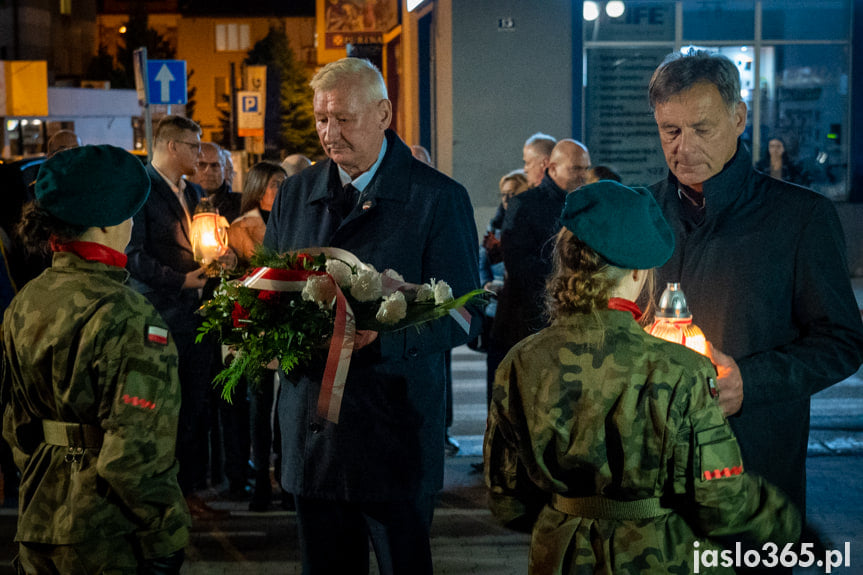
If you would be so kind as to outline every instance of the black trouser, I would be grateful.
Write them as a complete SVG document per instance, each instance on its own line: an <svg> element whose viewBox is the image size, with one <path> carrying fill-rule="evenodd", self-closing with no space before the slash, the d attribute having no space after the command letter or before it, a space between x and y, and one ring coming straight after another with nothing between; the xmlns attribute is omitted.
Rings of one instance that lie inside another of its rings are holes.
<svg viewBox="0 0 863 575"><path fill-rule="evenodd" d="M178 482L185 496L194 491L206 487L209 447L211 381L212 365L215 360L214 347L207 340L199 344L194 343L194 333L173 334L178 351L179 361L178 367L181 392L181 405L177 433L176 457L179 463Z"/></svg>
<svg viewBox="0 0 863 575"><path fill-rule="evenodd" d="M255 481L254 500L261 503L270 501L271 494L270 471L271 455L273 451L273 433L272 412L274 401L274 390L275 386L273 370L265 370L261 379L256 385L250 385L249 392L249 420L251 428L252 461L255 468Z"/></svg>
<svg viewBox="0 0 863 575"><path fill-rule="evenodd" d="M427 495L414 500L398 502L354 503L329 501L296 496L298 526L304 575L366 575L369 571L369 538L374 549L381 575L409 574L414 575L429 575L433 573L429 536L434 507L434 495Z"/></svg>
<svg viewBox="0 0 863 575"><path fill-rule="evenodd" d="M218 399L221 437L224 457L223 472L229 482L230 490L241 489L246 485L248 478L248 464L250 452L250 406L245 378L233 391L230 403L221 397Z"/></svg>

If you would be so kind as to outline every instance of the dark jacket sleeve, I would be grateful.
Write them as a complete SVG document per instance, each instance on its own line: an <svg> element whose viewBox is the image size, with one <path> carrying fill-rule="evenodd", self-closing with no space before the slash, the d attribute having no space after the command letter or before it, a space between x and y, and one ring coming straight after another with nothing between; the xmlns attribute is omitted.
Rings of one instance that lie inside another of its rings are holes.
<svg viewBox="0 0 863 575"><path fill-rule="evenodd" d="M501 240L507 277L515 293L535 293L542 290L548 270L548 262L543 259L541 250L537 252L537 246L542 246L548 238L536 237L539 231L534 222L536 215L529 197L514 196L509 202L501 232ZM531 195L538 193L538 188L530 191Z"/></svg>
<svg viewBox="0 0 863 575"><path fill-rule="evenodd" d="M853 374L863 362L863 327L856 300L850 285L842 227L834 208L828 200L819 198L813 203L807 225L798 236L797 244L788 248L795 250L794 266L794 289L791 313L799 334L795 340L783 346L737 359L745 387L744 406L774 404L777 397L801 400ZM757 386L745 386L748 381L760 382Z"/></svg>
<svg viewBox="0 0 863 575"><path fill-rule="evenodd" d="M422 256L423 282L443 280L449 283L455 298L479 288L477 237L472 207L467 193L460 185L453 183L448 188L437 192L438 200L432 204L434 211L429 238ZM411 328L381 334L381 357L405 357L438 353L463 344L479 335L482 329L482 305L472 304L465 307L469 320L469 327L448 316L423 325L418 329Z"/></svg>
<svg viewBox="0 0 863 575"><path fill-rule="evenodd" d="M185 280L185 274L171 267L160 262L149 250L148 246L150 234L154 233L148 207L146 206L134 216L131 240L126 251L128 258L127 266L133 278L151 288L159 290L180 291Z"/></svg>

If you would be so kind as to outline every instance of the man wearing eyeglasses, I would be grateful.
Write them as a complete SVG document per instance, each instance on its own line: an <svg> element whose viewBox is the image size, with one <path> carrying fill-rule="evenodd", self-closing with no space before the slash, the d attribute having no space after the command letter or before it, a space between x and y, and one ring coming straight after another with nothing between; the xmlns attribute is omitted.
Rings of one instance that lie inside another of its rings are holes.
<svg viewBox="0 0 863 575"><path fill-rule="evenodd" d="M240 215L241 194L235 193L227 179L226 155L222 154L219 145L211 142L201 143L201 151L197 164L197 173L189 180L202 187L207 196L211 199L213 206L217 208L220 214L230 222Z"/></svg>
<svg viewBox="0 0 863 575"><path fill-rule="evenodd" d="M208 447L210 368L213 358L213 346L196 345L194 341L199 320L195 312L201 304L201 291L207 280L202 267L195 261L191 240L191 219L197 204L203 196L201 188L183 178L195 175L201 151L201 128L192 120L178 116L165 116L155 128L152 160L147 169L151 182L151 193L145 205L134 217L132 236L127 252L132 286L148 298L167 323L178 350L182 399L177 436L177 458L180 465L178 479L193 517L204 519L216 519L223 516L193 495L194 491L205 487Z"/></svg>

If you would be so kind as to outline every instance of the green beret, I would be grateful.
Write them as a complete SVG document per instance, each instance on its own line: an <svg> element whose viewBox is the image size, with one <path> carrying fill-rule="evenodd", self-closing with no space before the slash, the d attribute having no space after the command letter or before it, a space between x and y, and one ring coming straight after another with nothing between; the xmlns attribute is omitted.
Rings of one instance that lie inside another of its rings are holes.
<svg viewBox="0 0 863 575"><path fill-rule="evenodd" d="M135 156L119 147L107 145L89 145L64 150L47 159L40 167L35 185L35 196L37 204L57 218L69 224L85 227L100 227L117 225L130 218L141 208L149 195L150 185L149 177L143 165Z"/></svg>
<svg viewBox="0 0 863 575"><path fill-rule="evenodd" d="M584 186L567 195L563 211L560 217L561 224L611 264L624 269L648 269L663 265L671 257L675 243L673 233L660 208L650 193L645 188L630 188L612 180L603 180Z"/></svg>

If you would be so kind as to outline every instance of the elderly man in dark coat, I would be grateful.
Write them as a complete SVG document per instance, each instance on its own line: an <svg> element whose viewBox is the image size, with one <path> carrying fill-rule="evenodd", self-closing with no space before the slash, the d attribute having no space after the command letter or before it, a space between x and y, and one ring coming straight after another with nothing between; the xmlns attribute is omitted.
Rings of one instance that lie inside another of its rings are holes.
<svg viewBox="0 0 863 575"><path fill-rule="evenodd" d="M718 370L718 400L738 438L746 467L779 487L805 512L805 460L808 440L810 396L854 373L863 361L863 328L850 284L841 225L831 201L810 190L776 180L754 170L750 154L739 138L745 128L746 106L740 99L739 70L725 57L705 52L693 52L688 55L672 54L655 72L648 90L670 174L651 188L676 234L677 244L672 258L660 269L661 282L680 282L694 319L717 349L713 358Z"/></svg>
<svg viewBox="0 0 863 575"><path fill-rule="evenodd" d="M368 542L371 537L382 573L432 574L429 534L435 494L442 487L444 426L444 351L475 337L482 322L472 321L469 334L448 317L421 327L385 333L360 332L346 381L338 424L315 416L323 369L309 369L301 376L283 378L278 409L283 441L282 481L285 490L295 494L303 561L305 573L358 573L368 569ZM346 249L379 270L389 268L401 273L407 282L447 281L456 297L478 287L477 238L469 196L461 185L412 157L409 147L388 129L393 112L380 72L365 60L348 58L326 65L313 79L315 120L320 141L329 158L288 179L282 186L269 221L263 245L281 252L312 246L332 246Z"/></svg>

